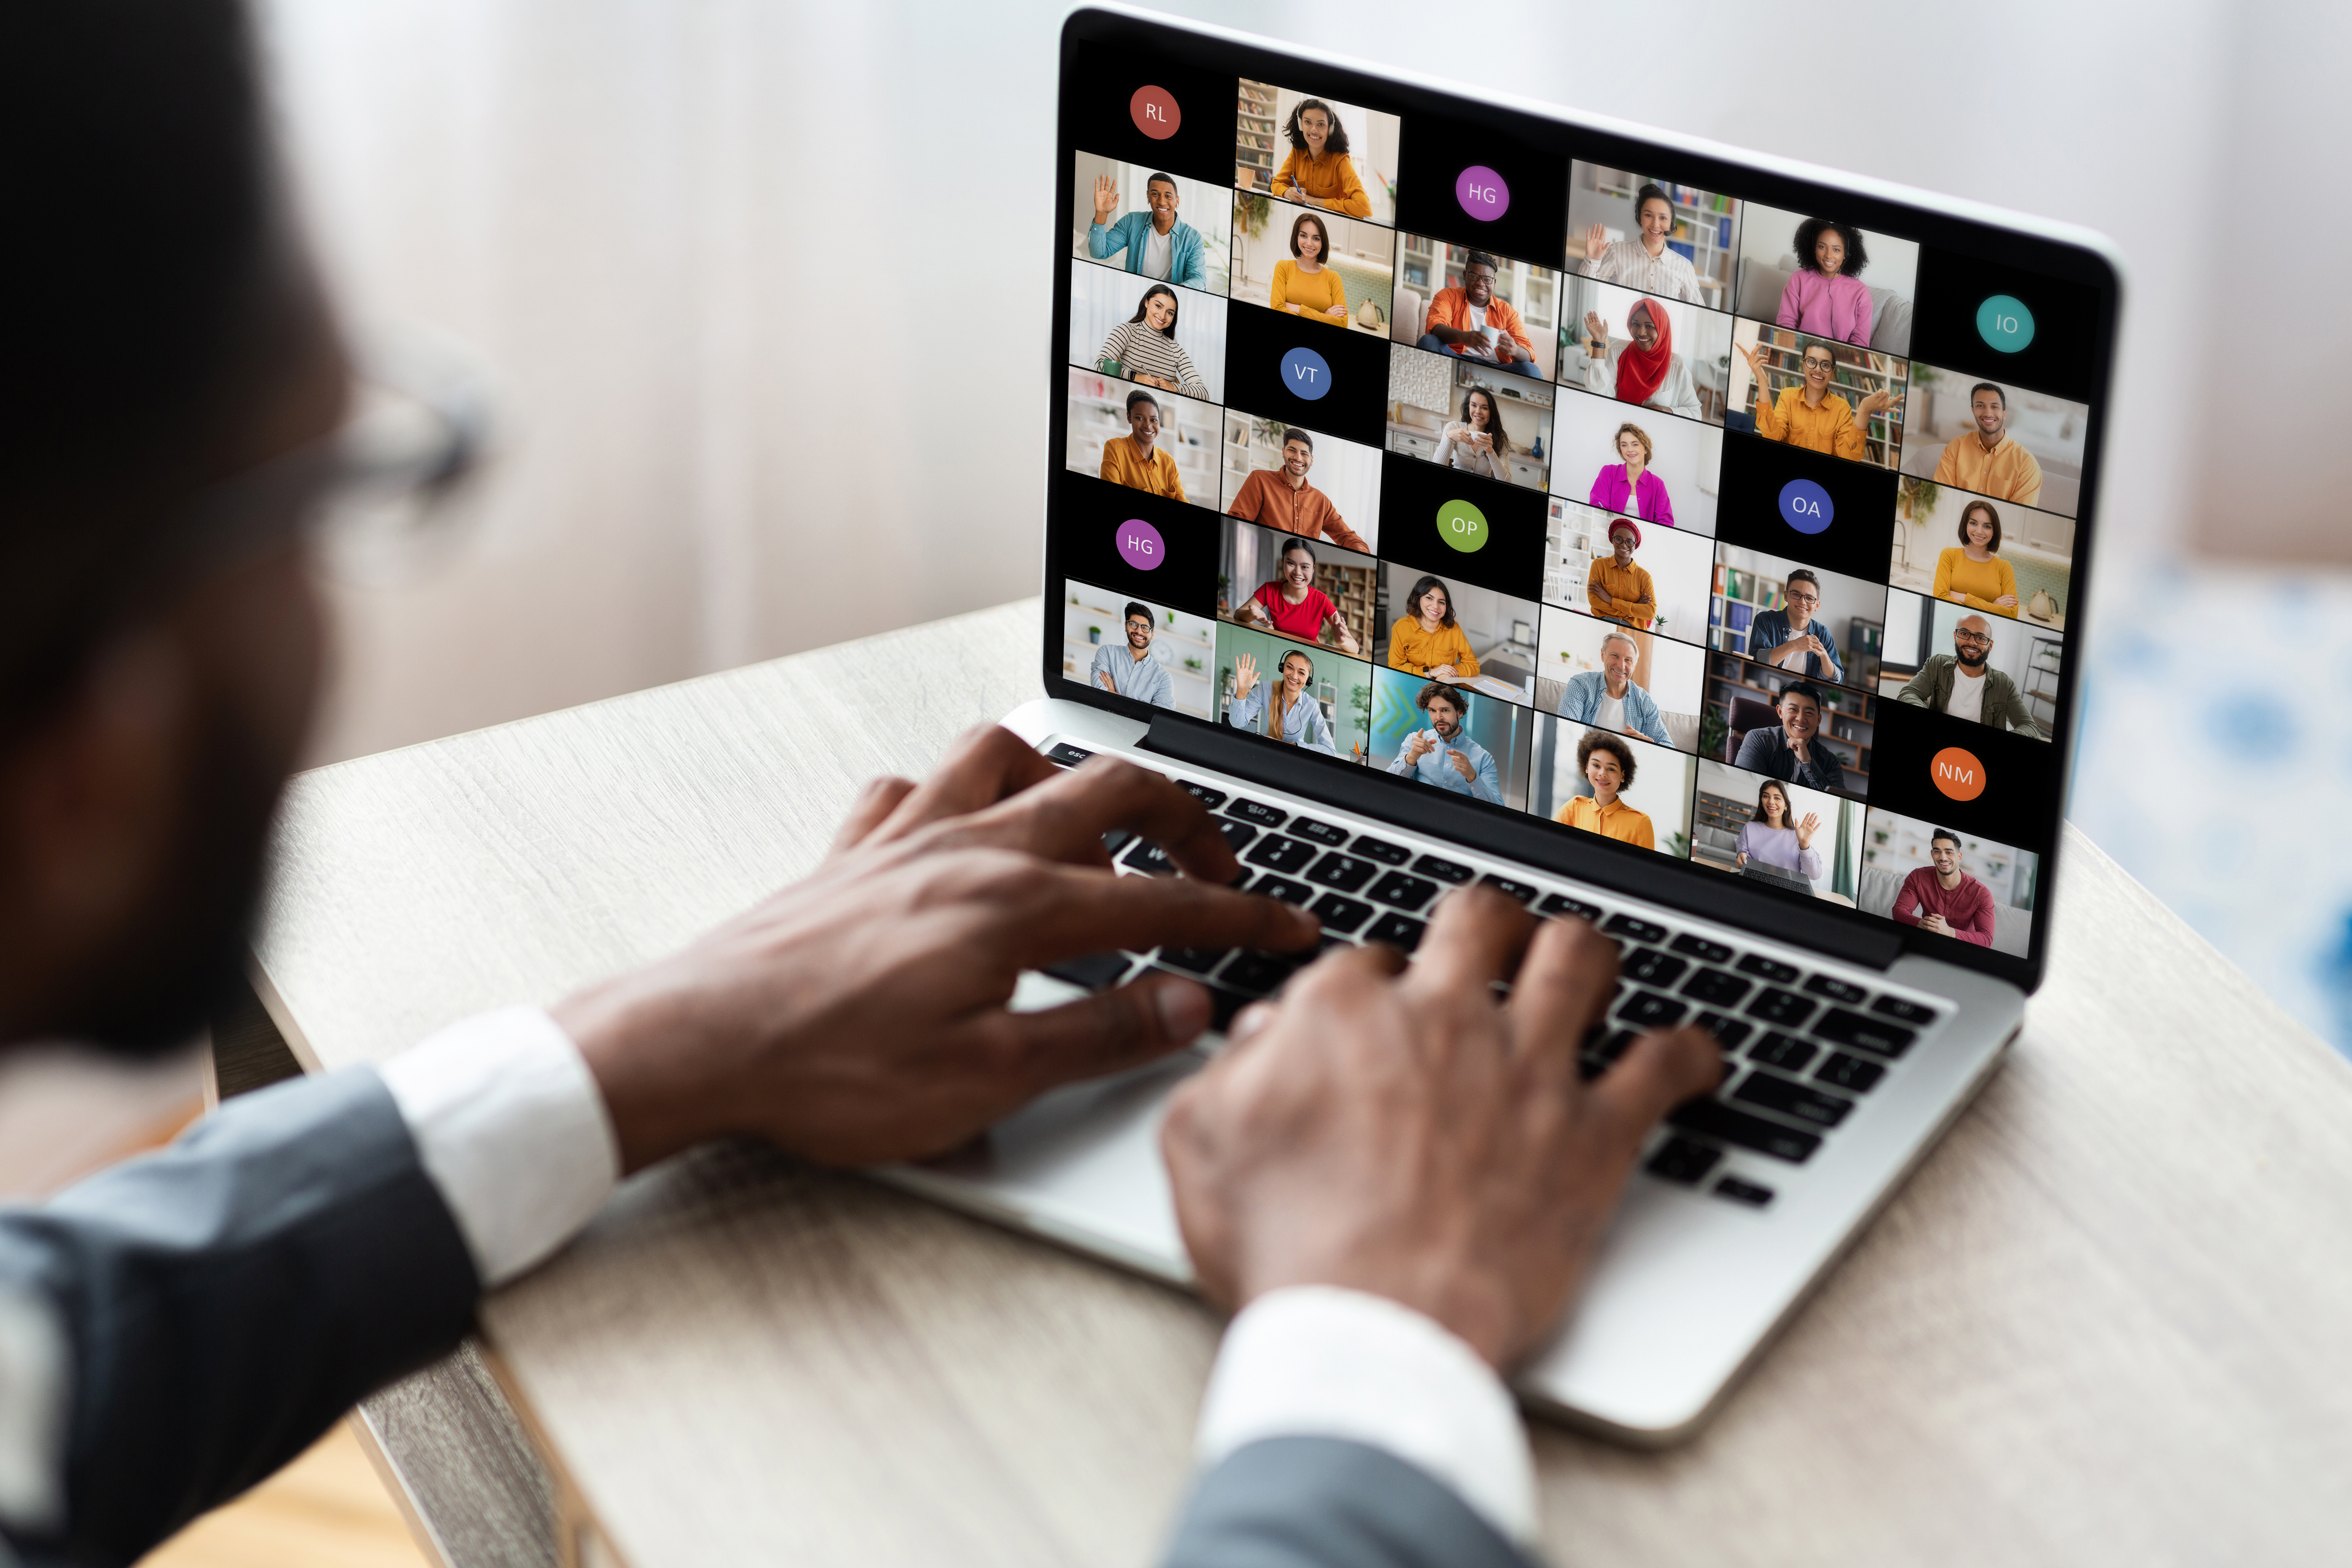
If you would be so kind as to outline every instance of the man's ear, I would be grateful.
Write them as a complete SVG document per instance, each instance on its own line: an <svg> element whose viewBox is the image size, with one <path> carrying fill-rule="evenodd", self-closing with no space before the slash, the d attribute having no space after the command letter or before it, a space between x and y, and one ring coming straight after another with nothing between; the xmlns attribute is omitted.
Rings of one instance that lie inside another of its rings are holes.
<svg viewBox="0 0 2352 1568"><path fill-rule="evenodd" d="M184 650L167 626L156 626L124 636L101 651L68 700L26 736L0 763L0 930L19 958L8 966L22 977L73 965L73 955L91 952L104 936L133 920L152 895L173 842L181 802L181 762L195 721L196 680Z"/></svg>

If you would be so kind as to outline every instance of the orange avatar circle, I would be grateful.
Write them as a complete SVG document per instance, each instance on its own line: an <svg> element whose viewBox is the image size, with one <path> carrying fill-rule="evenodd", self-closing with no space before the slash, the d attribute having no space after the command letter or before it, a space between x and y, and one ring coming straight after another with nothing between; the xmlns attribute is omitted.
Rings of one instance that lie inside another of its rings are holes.
<svg viewBox="0 0 2352 1568"><path fill-rule="evenodd" d="M1985 767L1978 757L1965 749L1954 746L1940 750L1930 762L1931 779L1936 788L1946 796L1957 801L1972 801L1983 794L1987 782Z"/></svg>
<svg viewBox="0 0 2352 1568"><path fill-rule="evenodd" d="M1165 140L1174 135L1181 125L1181 110L1174 97L1165 89L1156 86L1146 85L1138 89L1130 99L1130 116L1139 131L1155 140Z"/></svg>

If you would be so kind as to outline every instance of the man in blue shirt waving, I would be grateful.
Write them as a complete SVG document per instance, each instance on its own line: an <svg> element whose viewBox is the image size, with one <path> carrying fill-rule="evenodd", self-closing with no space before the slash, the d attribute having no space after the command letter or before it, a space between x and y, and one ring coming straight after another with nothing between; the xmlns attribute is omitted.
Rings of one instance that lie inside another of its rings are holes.
<svg viewBox="0 0 2352 1568"><path fill-rule="evenodd" d="M1126 271L1200 289L1209 289L1203 245L1199 232L1178 217L1179 194L1173 175L1154 172L1147 180L1148 211L1130 212L1114 223L1108 222L1119 199L1115 181L1108 175L1098 176L1094 186L1094 216L1087 243L1090 257L1106 261L1124 249Z"/></svg>

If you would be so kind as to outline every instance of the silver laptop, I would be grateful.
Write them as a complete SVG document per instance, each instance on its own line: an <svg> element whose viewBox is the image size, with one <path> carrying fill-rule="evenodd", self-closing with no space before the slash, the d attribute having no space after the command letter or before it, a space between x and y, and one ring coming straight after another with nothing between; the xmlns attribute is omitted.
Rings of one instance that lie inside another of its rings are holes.
<svg viewBox="0 0 2352 1568"><path fill-rule="evenodd" d="M2119 276L2097 237L1944 198L1126 11L1085 10L1063 29L1053 233L1034 237L1054 280L1042 695L1004 720L1057 763L1110 753L1173 776L1219 816L1254 889L1316 910L1331 942L1414 945L1438 898L1476 881L1618 939L1625 983L1583 1051L1596 1075L1643 1029L1697 1019L1720 1039L1733 1071L1655 1132L1581 1301L1517 1383L1527 1404L1636 1442L1670 1442L1699 1424L2000 1061L2046 956ZM1189 1279L1155 1139L1166 1096L1221 1040L1198 1054L1047 1098L948 1164L892 1173L910 1188L1169 1280ZM1295 961L1261 952L1106 952L1024 981L1020 1005L1045 1005L1160 968L1202 980L1231 1011L1280 989ZM1116 847L1128 874L1171 874L1154 844Z"/></svg>

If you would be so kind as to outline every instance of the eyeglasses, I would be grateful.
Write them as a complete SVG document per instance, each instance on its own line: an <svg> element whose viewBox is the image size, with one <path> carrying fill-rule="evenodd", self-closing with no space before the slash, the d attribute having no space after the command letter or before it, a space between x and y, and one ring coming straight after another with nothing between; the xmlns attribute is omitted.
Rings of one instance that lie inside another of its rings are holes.
<svg viewBox="0 0 2352 1568"><path fill-rule="evenodd" d="M1803 367L1808 370L1834 371L1835 363L1833 359L1807 356L1802 362Z"/></svg>
<svg viewBox="0 0 2352 1568"><path fill-rule="evenodd" d="M1137 619L1129 619L1125 624L1127 630L1133 631L1151 632L1157 624L1150 621Z"/></svg>
<svg viewBox="0 0 2352 1568"><path fill-rule="evenodd" d="M1789 605L1809 608L1817 606L1821 601L1817 595L1795 592L1789 592L1784 595L1785 601Z"/></svg>
<svg viewBox="0 0 2352 1568"><path fill-rule="evenodd" d="M1955 635L1956 641L1990 647L1994 639L1988 635L1970 632L1964 630L1956 630Z"/></svg>

